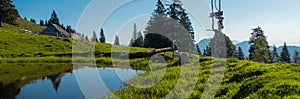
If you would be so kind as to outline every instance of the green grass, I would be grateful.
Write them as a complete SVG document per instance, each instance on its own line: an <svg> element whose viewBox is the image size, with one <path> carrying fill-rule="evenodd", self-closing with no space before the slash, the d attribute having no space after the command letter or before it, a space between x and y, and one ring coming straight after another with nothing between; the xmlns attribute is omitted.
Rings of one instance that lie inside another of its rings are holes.
<svg viewBox="0 0 300 99"><path fill-rule="evenodd" d="M94 64L86 64L84 63L96 62L98 67L111 66L114 60L116 66L122 68L124 63L129 62L131 67L131 68L138 69L147 70L147 72L139 75L143 79L134 78L129 81L133 82L137 81L146 84L153 82L158 82L155 86L148 88L137 88L129 86L114 92L121 98L161 98L170 93L176 84L179 82L182 89L178 90L182 92L175 94L178 96L183 96L189 94L186 93L183 85L189 84L191 80L197 81L195 88L189 98L201 98L208 79L211 72L212 62L219 62L226 59L213 60L209 57L200 57L200 66L194 66L194 64L186 64L191 67L187 69L186 76L192 76L195 74L199 73L199 76L189 80L179 80L179 76L183 68L176 63L177 58L174 60L170 59L171 55L170 53L166 53L167 64L164 64L168 67L164 75L161 64L162 63L153 64L149 68L149 60L147 56L151 55L144 52L151 49L119 46L113 46L110 44L87 42L79 42L82 48L77 53L95 53L96 59L76 58L76 61L85 65L91 66ZM74 40L60 37L41 35L34 35L22 33L19 29L25 29L38 32L43 30L45 28L21 19L17 19L18 27L6 24L0 28L0 82L3 84L8 84L19 80L22 78L34 79L51 74L59 73L69 69L72 61L72 47ZM214 98L296 98L300 98L300 65L280 63L265 64L248 61L244 61L233 59L227 59L227 61L224 75L217 75L213 77L223 77L221 85ZM95 44L95 52L86 52L90 49L88 46L92 45ZM121 57L111 59L111 55L112 53ZM46 66L39 66L35 64L49 64ZM161 77L164 78L160 81L156 81L156 79ZM15 65L19 63L28 63L26 64ZM221 70L218 67L214 71ZM58 64L62 66L51 66Z"/></svg>
<svg viewBox="0 0 300 99"><path fill-rule="evenodd" d="M36 24L25 20L21 18L17 18L17 25L18 23L17 27L21 29L24 29L39 33L39 32L43 31L46 27L47 26L40 26Z"/></svg>
<svg viewBox="0 0 300 99"><path fill-rule="evenodd" d="M50 56L61 57L71 57L72 55L72 50L73 40L68 38L59 37L43 35L35 35L22 33L19 29L23 29L23 28L34 31L41 31L45 28L19 18L18 17L17 23L18 21L18 27L3 23L3 27L0 27L0 57L4 58L27 57L46 57ZM96 57L110 57L111 55L112 44L108 44L89 42L80 41L80 49L78 53L88 53L85 51L93 51L89 49L94 49L95 51ZM128 55L129 54L133 55L138 55L139 53L143 53L148 49L142 48L138 48L134 47L130 48L122 46L114 46L114 52L122 52L129 51ZM96 47L91 47L89 46L93 45Z"/></svg>
<svg viewBox="0 0 300 99"><path fill-rule="evenodd" d="M273 99L284 98L300 98L300 66L298 65L281 63L267 64L258 63L250 61L244 61L233 59L227 59L226 67L224 77L222 81L221 85L216 94L214 98L233 98L237 99L246 98L269 98ZM131 86L126 87L119 90L115 92L118 97L125 98L161 98L169 94L174 87L177 83L181 70L181 66L173 66L168 68L166 74L160 73L163 71L159 70L149 71L145 74L141 74L137 77L130 80L135 81L140 77L146 76L148 77L141 79L137 81L146 84L154 80L155 78L163 76L163 80L159 81L159 83L153 87L149 88L138 88ZM200 57L201 62L199 67L198 67L200 75L196 78L193 79L198 81L195 88L189 98L201 98L204 89L208 80L209 75L211 71L210 70L212 65L210 65L212 61L209 57ZM180 93L176 94L179 96L186 95L185 90L186 89L182 88ZM180 81L181 85L189 84L189 81ZM198 68L190 68L189 70L191 71ZM150 73L156 74L151 76L148 76ZM191 72L190 74L195 74L195 72ZM216 62L216 60L213 61Z"/></svg>

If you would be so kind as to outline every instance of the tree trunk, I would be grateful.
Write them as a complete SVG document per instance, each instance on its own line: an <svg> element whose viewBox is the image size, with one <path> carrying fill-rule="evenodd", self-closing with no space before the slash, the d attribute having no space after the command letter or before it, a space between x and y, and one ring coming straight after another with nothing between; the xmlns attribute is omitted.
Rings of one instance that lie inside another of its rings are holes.
<svg viewBox="0 0 300 99"><path fill-rule="evenodd" d="M2 27L2 22L0 20L0 27Z"/></svg>

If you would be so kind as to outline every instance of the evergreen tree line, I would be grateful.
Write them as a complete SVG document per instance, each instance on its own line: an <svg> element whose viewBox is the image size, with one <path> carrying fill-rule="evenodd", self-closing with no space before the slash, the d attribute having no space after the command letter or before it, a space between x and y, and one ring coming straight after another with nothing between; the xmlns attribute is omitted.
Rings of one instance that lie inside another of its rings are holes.
<svg viewBox="0 0 300 99"><path fill-rule="evenodd" d="M60 24L58 16L55 11L54 9L49 20L40 20L39 23L40 24L38 24L36 20L32 18L29 20L26 19L28 18L24 17L24 19L33 23L37 24L41 26L48 26L54 24L58 25L63 29L69 33L76 33L76 30L71 27L71 25L67 25L65 26L64 24Z"/></svg>
<svg viewBox="0 0 300 99"><path fill-rule="evenodd" d="M249 53L250 53L248 58L246 58L243 52L241 47L238 47L237 51L236 48L232 43L230 39L224 34L226 45L226 52L227 58L234 58L234 57L241 60L248 59L256 62L269 63L277 62L281 62L292 63L290 62L296 63L300 63L300 59L299 52L295 50L294 53L293 61L291 60L288 48L285 42L281 52L280 55L278 54L276 46L274 44L272 52L269 50L269 46L267 41L267 37L264 35L264 31L260 28L262 27L259 27L252 29L253 31L251 34L250 40L249 42L250 46ZM202 54L206 56L211 56L211 44L208 44L205 48L203 53Z"/></svg>
<svg viewBox="0 0 300 99"><path fill-rule="evenodd" d="M94 42L106 43L106 40L103 28L101 28L100 31L100 37L98 38L97 34L94 30L92 36L91 41ZM87 37L86 39L88 39Z"/></svg>
<svg viewBox="0 0 300 99"><path fill-rule="evenodd" d="M134 22L133 28L132 37L130 41L129 46L136 47L157 48L164 48L173 46L173 41L169 39L175 39L177 40L176 44L180 45L188 45L190 46L185 48L189 48L191 47L196 48L194 44L194 31L190 20L186 11L182 6L181 2L175 1L168 7L170 8L165 8L164 4L159 0L157 2L156 8L157 7L152 14L152 16L148 22L148 24L146 28L145 29L144 33L140 31L137 30L137 26ZM119 40L119 36L115 35L114 45L118 45L120 44ZM174 37L174 35L178 35L178 37ZM200 52L199 48L197 51Z"/></svg>
<svg viewBox="0 0 300 99"><path fill-rule="evenodd" d="M175 1L167 7L160 1L162 0L158 0L156 6L156 8L152 14L152 15L149 20L144 32L144 42L143 47L150 48L161 48L172 47L181 51L188 51L193 50L190 48L195 48L196 51L196 47L194 44L194 32L191 21L190 20L187 11L182 6L182 4L179 0ZM140 39L135 39L138 40Z"/></svg>

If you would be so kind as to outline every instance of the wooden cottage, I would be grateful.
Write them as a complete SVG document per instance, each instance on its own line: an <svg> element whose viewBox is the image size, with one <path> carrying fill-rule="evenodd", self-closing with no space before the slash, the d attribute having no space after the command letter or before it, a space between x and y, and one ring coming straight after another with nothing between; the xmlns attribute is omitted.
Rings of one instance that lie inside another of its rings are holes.
<svg viewBox="0 0 300 99"><path fill-rule="evenodd" d="M63 29L58 25L54 24L47 26L47 28L43 31L40 33L43 35L58 36L62 37L66 37L71 38L71 33L69 33Z"/></svg>

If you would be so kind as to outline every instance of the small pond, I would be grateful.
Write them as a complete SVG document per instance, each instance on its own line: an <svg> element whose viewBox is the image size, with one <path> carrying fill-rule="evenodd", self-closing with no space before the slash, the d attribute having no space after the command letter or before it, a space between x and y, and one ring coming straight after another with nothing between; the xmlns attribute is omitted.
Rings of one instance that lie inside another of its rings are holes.
<svg viewBox="0 0 300 99"><path fill-rule="evenodd" d="M122 71L123 73L125 72L129 72L134 74L125 79L133 78L132 77L140 73L142 73L145 71L137 70L126 69L116 68L102 68L90 67L86 66L75 70L70 70L62 73L49 75L44 77L40 77L39 79L35 79L30 81L25 84L19 84L23 82L19 82L7 84L0 86L0 87L2 94L0 97L5 98L28 99L84 99L86 98L81 89L82 89L79 85L77 80L79 80L77 75L79 75L75 73L80 71L80 75L83 76L88 79L93 77L90 76L92 75L90 71L96 70L105 86L107 90L105 90L101 93L99 93L99 96L103 96L110 90L116 90L120 88L120 87L124 87L124 83L117 74L116 72ZM90 81L88 86L95 87L92 85L98 85L96 84L101 82Z"/></svg>

